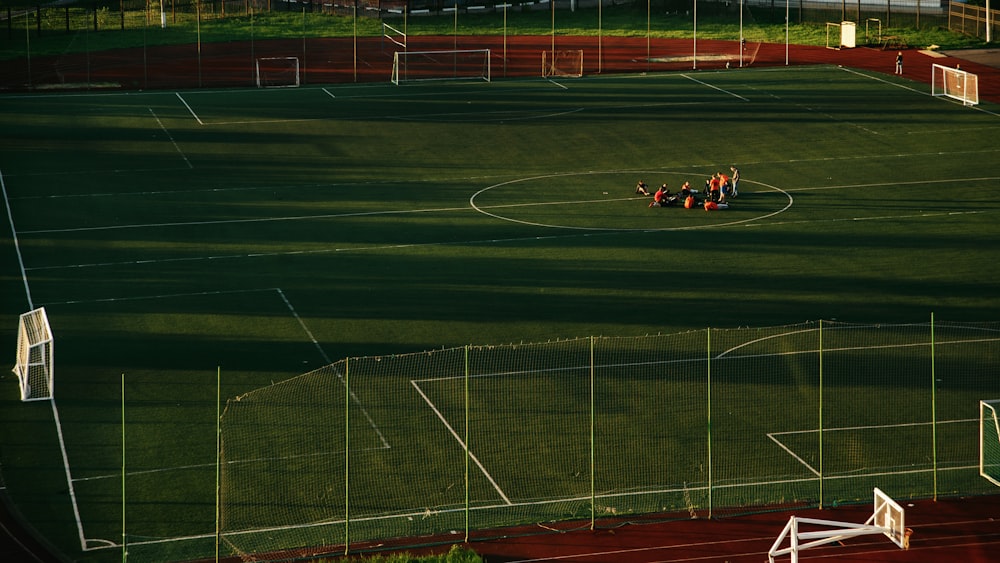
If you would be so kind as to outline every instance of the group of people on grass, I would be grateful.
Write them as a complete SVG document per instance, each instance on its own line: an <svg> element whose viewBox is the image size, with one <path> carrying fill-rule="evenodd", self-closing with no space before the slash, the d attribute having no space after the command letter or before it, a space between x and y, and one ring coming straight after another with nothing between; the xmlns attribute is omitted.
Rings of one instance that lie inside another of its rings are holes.
<svg viewBox="0 0 1000 563"><path fill-rule="evenodd" d="M734 165L730 167L731 176L720 172L713 174L710 178L705 180L705 187L703 193L691 188L690 183L685 181L678 192L672 194L667 183L663 183L655 192L650 193L647 185L641 178L636 185L635 193L645 196L652 196L654 200L649 203L649 207L661 207L682 206L687 209L698 208L703 208L707 211L729 208L729 199L737 196L740 177L738 168Z"/></svg>

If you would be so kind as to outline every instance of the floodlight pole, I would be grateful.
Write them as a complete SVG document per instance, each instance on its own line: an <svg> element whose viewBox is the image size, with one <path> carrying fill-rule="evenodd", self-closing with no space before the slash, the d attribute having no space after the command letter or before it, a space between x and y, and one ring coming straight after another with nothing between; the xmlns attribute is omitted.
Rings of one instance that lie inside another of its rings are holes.
<svg viewBox="0 0 1000 563"><path fill-rule="evenodd" d="M990 0L986 0L985 6L986 12L985 16L986 22L986 42L989 43L991 42L991 32L990 9Z"/></svg>
<svg viewBox="0 0 1000 563"><path fill-rule="evenodd" d="M740 0L740 14L739 23L740 27L739 40L739 54L740 68L744 67L743 66L743 53L744 39L743 16L743 0Z"/></svg>
<svg viewBox="0 0 1000 563"><path fill-rule="evenodd" d="M603 69L603 54L602 50L603 40L603 0L599 0L598 3L598 74L602 73Z"/></svg>
<svg viewBox="0 0 1000 563"><path fill-rule="evenodd" d="M786 33L785 56L785 63L787 67L789 64L789 27L790 15L789 0L786 0L786 8L785 21Z"/></svg>
<svg viewBox="0 0 1000 563"><path fill-rule="evenodd" d="M693 62L692 69L696 70L697 66L697 0L693 0L693 53L692 60Z"/></svg>

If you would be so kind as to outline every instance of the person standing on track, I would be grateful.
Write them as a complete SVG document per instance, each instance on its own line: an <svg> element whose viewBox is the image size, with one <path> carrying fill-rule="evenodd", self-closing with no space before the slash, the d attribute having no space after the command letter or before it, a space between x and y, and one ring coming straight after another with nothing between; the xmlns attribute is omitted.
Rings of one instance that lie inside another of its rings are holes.
<svg viewBox="0 0 1000 563"><path fill-rule="evenodd" d="M895 75L903 75L903 56L900 50L897 54L895 61Z"/></svg>

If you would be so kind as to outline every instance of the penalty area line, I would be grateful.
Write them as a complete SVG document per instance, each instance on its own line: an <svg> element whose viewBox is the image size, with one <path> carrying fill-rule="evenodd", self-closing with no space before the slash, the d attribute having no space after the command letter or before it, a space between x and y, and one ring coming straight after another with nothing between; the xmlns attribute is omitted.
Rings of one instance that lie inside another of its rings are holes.
<svg viewBox="0 0 1000 563"><path fill-rule="evenodd" d="M730 91L721 88L700 80L694 78L689 75L685 74L681 74L681 76L689 80L705 86L718 91L725 94L743 101L749 102L749 99Z"/></svg>
<svg viewBox="0 0 1000 563"><path fill-rule="evenodd" d="M443 414L423 391L416 380L410 380L411 384L445 426L454 439L459 443L463 450L467 452L469 457L480 470L485 477L497 492L503 501L505 505L512 507L513 503L500 487L478 458L468 447L462 438L447 420Z"/></svg>
<svg viewBox="0 0 1000 563"><path fill-rule="evenodd" d="M184 98L182 97L180 93L175 93L176 96L188 110L195 119L200 125L204 125L203 121L200 118L194 111Z"/></svg>
<svg viewBox="0 0 1000 563"><path fill-rule="evenodd" d="M150 112L175 149L180 155L189 169L193 169L193 166L174 138L172 136L152 108L148 108Z"/></svg>

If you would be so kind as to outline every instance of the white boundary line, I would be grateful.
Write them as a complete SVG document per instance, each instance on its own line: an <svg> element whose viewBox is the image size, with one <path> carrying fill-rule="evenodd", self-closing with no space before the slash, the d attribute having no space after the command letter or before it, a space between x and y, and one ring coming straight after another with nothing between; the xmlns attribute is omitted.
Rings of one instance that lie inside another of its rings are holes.
<svg viewBox="0 0 1000 563"><path fill-rule="evenodd" d="M59 415L54 395L49 398L59 447L64 468L71 505L77 529L78 537L82 549L86 550L87 546L73 482L69 461ZM35 309L31 296L30 288L23 263L23 259L17 236L17 231L12 218L12 213L3 178L2 171L0 171L0 186L7 211L8 220L19 264L26 297L28 302L29 309Z"/></svg>
<svg viewBox="0 0 1000 563"><path fill-rule="evenodd" d="M707 87L718 91L729 96L734 97L740 100L745 102L749 102L749 99L735 93L694 78L687 74L679 74L684 78Z"/></svg>
<svg viewBox="0 0 1000 563"><path fill-rule="evenodd" d="M818 433L820 429L812 429L810 430L800 430L792 431L772 432L766 433L767 437L775 443L783 450L809 470L812 473L818 477L823 477L819 470L813 467L800 456L795 453L792 449L781 441L778 436L801 434L811 434ZM849 432L868 429L880 429L910 427L921 426L929 426L935 424L934 422L913 422L911 423L901 423L877 425L867 425L848 427L841 427L823 428L823 433L834 432ZM977 422L977 419L957 419L953 420L936 421L936 424L947 424ZM825 478L837 477L835 476L826 476Z"/></svg>
<svg viewBox="0 0 1000 563"><path fill-rule="evenodd" d="M200 118L194 111L185 99L183 98L179 92L175 92L176 96L187 109L198 123L200 125L205 125Z"/></svg>
<svg viewBox="0 0 1000 563"><path fill-rule="evenodd" d="M477 457L473 454L464 441L454 429L443 414L423 391L416 380L410 380L411 384L445 426L449 432L459 444L463 450L475 464L497 492L506 505L510 506L514 504L511 501Z"/></svg>
<svg viewBox="0 0 1000 563"><path fill-rule="evenodd" d="M208 291L188 293L166 294L90 300L67 301L56 304L73 304L99 302L117 302L197 296L232 294L260 292L275 292L281 299L304 332L327 364L332 363L325 351L280 288L261 288L257 289ZM121 543L101 538L87 538L85 532L76 497L74 483L119 478L121 474L108 474L82 478L72 477L64 440L54 399L51 402L63 458L65 471L82 549L84 552L97 549L120 547ZM362 414L382 443L381 449L392 448L386 438L358 397L351 391L351 399L356 402ZM151 474L215 466L213 464L193 464L188 465L153 469L126 473L130 475ZM283 458L263 458L255 460L232 460L230 464L252 463L264 459L289 459L327 455L333 452L316 452L312 454L297 456L287 456ZM164 543L186 539L197 539L214 536L210 534L183 538L172 538L152 541L130 542L130 544L141 544ZM377 448L365 448L372 451ZM343 383L343 378L338 375Z"/></svg>
<svg viewBox="0 0 1000 563"><path fill-rule="evenodd" d="M184 161L189 169L193 169L194 167L180 147L152 108L147 108L154 118L160 127Z"/></svg>
<svg viewBox="0 0 1000 563"><path fill-rule="evenodd" d="M22 253L19 243L17 231L13 221L11 207L7 192L2 170L0 170L0 192L2 192L3 201L6 208L8 221L11 232L13 243L19 266L24 289L28 304L28 309L31 310L35 308L33 304Z"/></svg>

